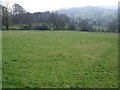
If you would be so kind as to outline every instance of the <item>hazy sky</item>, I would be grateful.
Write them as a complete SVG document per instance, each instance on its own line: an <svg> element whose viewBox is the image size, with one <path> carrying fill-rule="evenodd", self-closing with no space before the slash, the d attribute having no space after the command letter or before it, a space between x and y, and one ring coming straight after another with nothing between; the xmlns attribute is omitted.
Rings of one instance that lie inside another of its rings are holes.
<svg viewBox="0 0 120 90"><path fill-rule="evenodd" d="M111 6L118 5L118 1L120 0L7 0L5 1L9 1L9 5L10 5L16 2L17 3L21 5L21 7L22 5L24 9L29 12L37 12L42 11L40 12L44 11L48 11L55 10L62 8L76 7L89 6ZM6 0L1 0L4 1Z"/></svg>

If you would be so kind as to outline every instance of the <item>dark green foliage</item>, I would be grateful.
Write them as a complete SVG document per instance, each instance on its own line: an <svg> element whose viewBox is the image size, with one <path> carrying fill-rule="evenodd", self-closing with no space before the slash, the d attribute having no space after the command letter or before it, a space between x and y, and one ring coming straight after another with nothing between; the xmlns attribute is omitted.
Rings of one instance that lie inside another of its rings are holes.
<svg viewBox="0 0 120 90"><path fill-rule="evenodd" d="M38 26L36 26L32 29L39 30L49 30L49 28L47 24L44 23Z"/></svg>
<svg viewBox="0 0 120 90"><path fill-rule="evenodd" d="M32 24L30 23L26 24L21 24L19 29L26 30L27 30L30 29L28 30L32 29Z"/></svg>
<svg viewBox="0 0 120 90"><path fill-rule="evenodd" d="M119 19L116 19L112 21L113 22L108 23L108 30L111 32L117 32L118 31L118 27L119 23L117 23L118 21L117 20Z"/></svg>
<svg viewBox="0 0 120 90"><path fill-rule="evenodd" d="M76 30L76 27L74 23L70 23L69 25L68 23L67 29L70 30Z"/></svg>
<svg viewBox="0 0 120 90"><path fill-rule="evenodd" d="M94 31L93 27L86 18L85 20L80 20L78 24L79 26L81 31Z"/></svg>

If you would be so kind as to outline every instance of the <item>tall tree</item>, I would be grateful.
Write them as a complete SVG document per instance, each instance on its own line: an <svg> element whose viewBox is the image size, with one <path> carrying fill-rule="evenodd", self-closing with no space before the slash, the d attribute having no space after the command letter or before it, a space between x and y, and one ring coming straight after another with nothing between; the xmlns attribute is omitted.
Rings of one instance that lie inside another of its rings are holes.
<svg viewBox="0 0 120 90"><path fill-rule="evenodd" d="M117 18L112 21L113 22L108 23L108 31L112 32L116 32L118 29L118 24L119 26L118 19L119 18Z"/></svg>
<svg viewBox="0 0 120 90"><path fill-rule="evenodd" d="M6 30L10 29L9 28L9 16L8 7L2 6L2 24L6 26Z"/></svg>
<svg viewBox="0 0 120 90"><path fill-rule="evenodd" d="M15 3L12 8L13 8L13 14L25 14L26 12L26 11L23 7L18 4Z"/></svg>
<svg viewBox="0 0 120 90"><path fill-rule="evenodd" d="M2 5L0 3L0 31L2 28Z"/></svg>
<svg viewBox="0 0 120 90"><path fill-rule="evenodd" d="M59 29L57 30L64 29L65 29L66 24L70 22L70 18L67 16L63 14L52 13L50 19L51 23L53 24L55 28L53 29Z"/></svg>
<svg viewBox="0 0 120 90"><path fill-rule="evenodd" d="M25 9L21 6L20 5L15 3L12 7L13 20L14 22L18 24L18 23L22 23L24 19L23 18L23 14L26 14L27 13Z"/></svg>

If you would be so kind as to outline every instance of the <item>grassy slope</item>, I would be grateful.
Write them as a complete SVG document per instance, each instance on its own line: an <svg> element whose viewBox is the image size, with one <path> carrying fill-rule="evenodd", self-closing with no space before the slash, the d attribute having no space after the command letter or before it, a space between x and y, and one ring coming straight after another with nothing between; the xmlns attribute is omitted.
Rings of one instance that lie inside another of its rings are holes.
<svg viewBox="0 0 120 90"><path fill-rule="evenodd" d="M37 87L48 87L46 88L55 87L78 87L83 88L88 87L90 88L95 87L93 88L100 87L98 88L107 87L117 87L117 83L118 79L117 75L118 57L118 39L117 34L109 33L93 33L85 32L65 31L3 31L3 88L13 88L28 87L32 88Z"/></svg>

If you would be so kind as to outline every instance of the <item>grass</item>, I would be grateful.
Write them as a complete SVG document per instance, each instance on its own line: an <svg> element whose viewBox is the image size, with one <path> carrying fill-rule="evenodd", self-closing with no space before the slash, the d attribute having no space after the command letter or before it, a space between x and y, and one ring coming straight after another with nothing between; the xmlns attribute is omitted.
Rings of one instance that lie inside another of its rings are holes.
<svg viewBox="0 0 120 90"><path fill-rule="evenodd" d="M3 78L3 88L117 88L118 86L118 71L117 73L118 67L118 35L114 33L92 33L88 32L66 31L3 31L2 36L3 34L3 48L2 46L3 54L3 62L2 60L3 68L2 72Z"/></svg>
<svg viewBox="0 0 120 90"><path fill-rule="evenodd" d="M2 89L2 31L0 31L0 89Z"/></svg>

